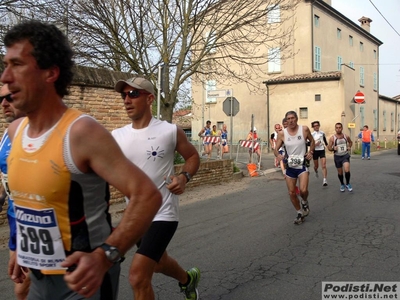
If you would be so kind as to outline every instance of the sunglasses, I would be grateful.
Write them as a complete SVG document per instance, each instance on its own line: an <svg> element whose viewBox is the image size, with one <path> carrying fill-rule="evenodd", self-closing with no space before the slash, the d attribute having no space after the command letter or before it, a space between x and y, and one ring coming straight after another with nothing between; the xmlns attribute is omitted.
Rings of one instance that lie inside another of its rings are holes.
<svg viewBox="0 0 400 300"><path fill-rule="evenodd" d="M6 99L8 103L9 101L9 103L13 102L13 100L11 96L13 95L11 93L3 96L0 96L0 102L1 104L3 100Z"/></svg>
<svg viewBox="0 0 400 300"><path fill-rule="evenodd" d="M151 94L148 92L144 92L137 90L131 90L127 92L121 92L121 96L124 101L127 95L130 99L133 99L138 98L142 93L142 95L145 94Z"/></svg>

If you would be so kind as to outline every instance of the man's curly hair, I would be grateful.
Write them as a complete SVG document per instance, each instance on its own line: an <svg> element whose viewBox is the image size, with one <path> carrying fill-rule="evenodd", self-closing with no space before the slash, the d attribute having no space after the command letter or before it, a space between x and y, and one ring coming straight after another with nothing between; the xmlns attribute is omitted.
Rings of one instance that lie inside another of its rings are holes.
<svg viewBox="0 0 400 300"><path fill-rule="evenodd" d="M72 81L73 75L72 69L74 64L72 59L73 53L66 36L54 25L45 23L35 20L31 20L29 21L25 21L11 28L6 34L4 38L4 44L6 47L10 47L14 44L24 40L28 40L32 44L33 48L32 54L36 61L40 69L47 69L54 66L58 66L60 71L59 77L55 83L55 88L58 95L62 97L69 94L68 88Z"/></svg>

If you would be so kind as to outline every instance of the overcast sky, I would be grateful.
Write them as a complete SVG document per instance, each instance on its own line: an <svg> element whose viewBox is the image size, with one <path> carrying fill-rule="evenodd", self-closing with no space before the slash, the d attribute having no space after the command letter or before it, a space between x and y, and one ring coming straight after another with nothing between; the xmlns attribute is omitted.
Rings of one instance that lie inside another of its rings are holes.
<svg viewBox="0 0 400 300"><path fill-rule="evenodd" d="M331 0L333 7L354 22L360 24L357 20L363 16L368 17L372 20L370 33L384 43L379 48L379 53L380 57L379 61L380 65L379 71L380 75L379 86L379 93L389 97L393 97L400 94L400 5L400 0Z"/></svg>

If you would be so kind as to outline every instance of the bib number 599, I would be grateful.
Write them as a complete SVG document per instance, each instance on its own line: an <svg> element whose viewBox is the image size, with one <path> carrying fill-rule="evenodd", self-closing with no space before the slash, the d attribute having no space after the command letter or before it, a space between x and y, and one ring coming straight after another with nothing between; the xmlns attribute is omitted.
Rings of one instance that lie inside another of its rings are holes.
<svg viewBox="0 0 400 300"><path fill-rule="evenodd" d="M54 255L54 248L53 243L50 232L46 229L42 229L31 227L26 228L20 224L19 226L21 237L20 250L24 252L30 252L35 254Z"/></svg>

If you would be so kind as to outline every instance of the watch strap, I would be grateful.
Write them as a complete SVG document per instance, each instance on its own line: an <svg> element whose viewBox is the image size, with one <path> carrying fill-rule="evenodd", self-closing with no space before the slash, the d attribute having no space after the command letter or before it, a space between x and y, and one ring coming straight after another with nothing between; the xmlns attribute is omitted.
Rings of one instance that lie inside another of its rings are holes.
<svg viewBox="0 0 400 300"><path fill-rule="evenodd" d="M187 182L185 183L188 183L191 179L192 177L188 172L184 171L182 172L180 172L179 175L183 174L186 178Z"/></svg>

